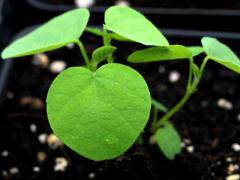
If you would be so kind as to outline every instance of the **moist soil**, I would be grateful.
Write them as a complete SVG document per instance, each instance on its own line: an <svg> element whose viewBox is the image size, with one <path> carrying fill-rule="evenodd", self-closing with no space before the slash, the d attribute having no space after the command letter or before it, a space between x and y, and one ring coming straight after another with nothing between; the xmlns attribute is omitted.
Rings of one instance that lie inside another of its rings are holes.
<svg viewBox="0 0 240 180"><path fill-rule="evenodd" d="M133 6L153 7L157 7L180 8L209 8L213 9L218 8L229 9L227 8L234 9L239 9L240 7L240 2L237 0L224 1L212 0L211 1L205 0L177 0L179 1L173 0L162 1L158 0L129 0L128 2ZM74 0L34 0L36 1L40 1L53 4L65 4L72 5L74 4ZM94 6L99 6L106 5L108 6L113 5L122 0L114 0L110 1L102 0L96 0Z"/></svg>
<svg viewBox="0 0 240 180"><path fill-rule="evenodd" d="M86 159L65 146L61 146L53 149L47 143L43 144L39 141L39 135L45 133L49 136L52 132L47 119L45 104L47 91L52 81L57 75L53 73L48 69L33 64L33 57L25 57L14 61L14 65L12 69L5 102L1 113L0 140L1 144L0 149L0 179L60 179L130 179L143 180L147 179L160 180L176 180L180 179L191 180L208 180L212 179L223 180L230 174L240 173L238 169L228 172L229 165L238 165L240 161L239 152L232 148L233 143L239 143L240 131L240 121L238 117L240 113L240 88L239 84L240 76L213 62L209 62L200 85L198 89L184 108L171 119L182 138L183 144L182 153L176 156L175 160L171 161L165 158L157 146L149 144L149 129L151 118L142 135L143 145L135 144L124 154L118 158L112 160L97 162ZM149 86L152 96L163 103L170 108L184 95L188 72L188 61L182 60L177 62L176 61L135 65L130 65L143 75ZM68 66L78 66L83 61L76 47L72 49L64 48L48 53L51 62L58 60L64 60ZM117 62L126 64L125 57L137 48L142 48L134 45L123 44L117 54ZM55 171L55 160L60 157L66 158L68 164L66 169L62 171ZM95 39L90 36L84 40L87 50L90 52L98 46ZM232 107L218 106L217 101L221 98L228 100ZM169 76L174 72L181 76L177 82L169 82ZM23 103L23 97L31 97L38 101ZM46 155L45 160L40 161L37 157L40 151ZM201 62L201 55L195 62ZM159 113L159 118L164 114Z"/></svg>

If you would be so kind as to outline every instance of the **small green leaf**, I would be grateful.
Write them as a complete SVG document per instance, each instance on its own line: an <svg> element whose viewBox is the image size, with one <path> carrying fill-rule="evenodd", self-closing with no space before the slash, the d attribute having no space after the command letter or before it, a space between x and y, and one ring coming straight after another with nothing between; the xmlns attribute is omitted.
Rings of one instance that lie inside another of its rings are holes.
<svg viewBox="0 0 240 180"><path fill-rule="evenodd" d="M171 46L153 47L142 50L136 51L133 53L128 57L128 61L132 63L141 63L152 62L170 60L183 59L187 59L192 57L192 55L191 51L187 48L183 46L179 45L169 45Z"/></svg>
<svg viewBox="0 0 240 180"><path fill-rule="evenodd" d="M94 51L92 56L92 60L93 62L98 64L99 63L104 60L117 49L116 47L112 46L103 46L99 48Z"/></svg>
<svg viewBox="0 0 240 180"><path fill-rule="evenodd" d="M98 48L93 52L92 57L91 66L91 70L95 71L96 70L99 63L108 58L108 56L112 54L117 48L113 46L103 46Z"/></svg>
<svg viewBox="0 0 240 180"><path fill-rule="evenodd" d="M204 49L200 46L191 46L187 48L192 52L192 56L194 57L199 55L204 52Z"/></svg>
<svg viewBox="0 0 240 180"><path fill-rule="evenodd" d="M155 107L160 111L166 113L168 110L166 106L152 98L152 102L151 100L153 106Z"/></svg>
<svg viewBox="0 0 240 180"><path fill-rule="evenodd" d="M36 53L40 53L48 51L62 47L70 43L76 42L79 38L84 30L88 22L89 18L89 11L86 9L77 9L65 13L61 15L54 18L34 31L27 35L14 42L9 46L2 52L2 58L6 59L7 58L17 57L35 54Z"/></svg>
<svg viewBox="0 0 240 180"><path fill-rule="evenodd" d="M222 65L238 73L240 73L240 60L232 50L227 46L216 39L214 38L209 37L206 37L202 38L202 43L203 47L209 58Z"/></svg>
<svg viewBox="0 0 240 180"><path fill-rule="evenodd" d="M128 7L118 6L113 6L115 7L110 7L105 13L105 21L106 27L107 29L116 33L128 39L141 43L145 45L160 46L168 46L169 44L167 40L157 28L145 17L140 13Z"/></svg>
<svg viewBox="0 0 240 180"><path fill-rule="evenodd" d="M174 127L169 123L163 127L158 129L156 135L156 140L158 145L163 153L168 159L173 160L177 154L179 154L181 151L181 140L180 136Z"/></svg>
<svg viewBox="0 0 240 180"><path fill-rule="evenodd" d="M50 124L57 137L69 147L84 157L94 160L105 160L115 158L119 156L123 153L135 142L147 123L150 114L151 102L150 94L146 83L141 75L130 67L119 64L112 63L101 66L96 72L92 72L86 68L78 67L69 68L61 73L54 81L49 90L47 97L47 111Z"/></svg>

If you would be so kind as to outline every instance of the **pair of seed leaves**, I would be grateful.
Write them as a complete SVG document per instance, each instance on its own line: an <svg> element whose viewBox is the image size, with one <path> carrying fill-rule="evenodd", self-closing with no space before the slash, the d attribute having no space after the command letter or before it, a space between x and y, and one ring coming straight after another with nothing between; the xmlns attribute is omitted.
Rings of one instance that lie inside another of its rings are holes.
<svg viewBox="0 0 240 180"><path fill-rule="evenodd" d="M141 75L130 67L116 63L112 63L102 66L94 72L82 67L75 67L69 68L58 75L51 85L47 97L47 111L48 117L51 127L56 135L68 146L75 151L85 157L94 160L105 160L114 158L122 154L135 142L139 135L143 130L148 120L151 106L151 99L147 84ZM157 28L140 13L128 7L115 6L108 9L105 14L105 27L110 31L115 32L110 34L110 38L121 41L131 41L154 47L135 52L129 56L128 61L135 63L151 62L156 61L191 58L205 51L211 59L239 73L240 71L240 62L236 55L225 45L221 43L216 39L207 37L202 39L203 48L199 47L186 47L179 45L169 45L168 41ZM77 43L84 30L85 30L90 16L87 9L72 10L54 18L36 30L22 38L14 42L1 53L4 59L29 55L45 52L65 46L70 43ZM159 129L156 134L158 144L167 158L173 159L176 154L180 152L180 137L171 124L169 124L164 127ZM106 58L117 49L112 46L104 46L94 51L91 63L95 66ZM103 35L103 32L88 27L88 31L98 35Z"/></svg>

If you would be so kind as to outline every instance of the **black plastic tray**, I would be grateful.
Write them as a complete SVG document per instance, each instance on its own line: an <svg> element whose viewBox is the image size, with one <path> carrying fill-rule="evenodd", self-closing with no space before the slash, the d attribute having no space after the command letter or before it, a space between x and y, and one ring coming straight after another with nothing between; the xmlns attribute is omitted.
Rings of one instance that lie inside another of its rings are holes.
<svg viewBox="0 0 240 180"><path fill-rule="evenodd" d="M13 7L12 4L13 2L10 0L0 0L0 54L2 50L2 49L12 41L20 37L33 29L35 27L28 28L24 30L18 30L21 29L25 24L24 20L20 24L19 22L15 17L22 10L24 10L23 5L24 7L24 4L20 5L16 3ZM6 92L9 74L11 69L13 65L13 60L2 60L0 57L0 105L1 107L6 96ZM21 33L16 33L17 31ZM20 7L18 8L15 7Z"/></svg>
<svg viewBox="0 0 240 180"><path fill-rule="evenodd" d="M2 50L3 48L9 40L10 34L9 28L9 24L7 20L7 12L11 11L10 10L10 7L6 0L0 0L0 49ZM0 107L2 104L2 102L4 98L8 76L11 68L12 62L10 61L3 61L0 57Z"/></svg>
<svg viewBox="0 0 240 180"><path fill-rule="evenodd" d="M165 28L182 29L204 30L211 31L219 31L240 32L240 27L236 26L236 24L240 19L240 10L234 9L205 9L183 8L159 8L137 7L133 7L135 8L144 14L155 24L159 27ZM42 12L42 14L48 13L50 16L54 16L68 10L76 8L75 6L69 5L59 4L61 5L55 5L39 1L40 0L25 0L28 4L37 10ZM103 20L104 12L107 8L106 6L101 6L95 7L90 8L91 14L91 24L102 24Z"/></svg>

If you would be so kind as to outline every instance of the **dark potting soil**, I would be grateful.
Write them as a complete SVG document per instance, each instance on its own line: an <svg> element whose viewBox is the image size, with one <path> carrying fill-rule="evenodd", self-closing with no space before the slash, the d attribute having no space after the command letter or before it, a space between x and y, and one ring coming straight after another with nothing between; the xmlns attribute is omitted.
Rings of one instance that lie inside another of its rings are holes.
<svg viewBox="0 0 240 180"><path fill-rule="evenodd" d="M239 84L240 76L212 62L209 63L198 90L184 108L171 119L181 135L183 143L183 149L181 154L176 156L175 161L170 161L165 158L156 145L149 145L148 140L150 135L148 131L151 119L142 135L144 142L142 146L137 144L132 147L122 156L113 160L108 161L96 162L88 160L77 154L65 146L60 146L55 149L50 146L46 143L39 141L39 135L44 134L48 135L52 133L48 122L44 103L47 95L47 91L53 79L57 74L52 73L48 68L42 68L33 64L32 57L28 57L15 60L9 83L7 98L1 117L0 136L0 170L1 174L0 179L65 179L132 179L141 180L150 179L157 180L161 179L166 180L176 180L181 179L198 180L208 180L212 179L221 180L225 179L228 174L228 169L231 164L236 169L230 173L239 173L237 166L240 162L239 152L232 150L232 144L239 143L240 131L240 121L237 117L240 113L240 88ZM149 85L152 96L165 104L170 108L184 95L188 71L188 65L187 61L182 60L177 62L173 62L151 63L147 65L131 65L143 75ZM66 48L48 53L51 61L62 59L70 66L78 65L82 60L77 48L70 50ZM119 63L125 63L126 56L136 48L133 46L124 45L117 53ZM56 159L63 158L67 161L67 168L62 171L56 170ZM94 39L91 37L84 41L89 52L93 50L97 45L93 45ZM228 100L233 105L221 107L217 105L217 101L222 98ZM175 82L170 82L169 77L174 73L179 75L179 80ZM23 101L23 97L32 97L34 100ZM159 118L164 114L160 113ZM39 154L43 155L40 159ZM197 62L201 61L200 57Z"/></svg>
<svg viewBox="0 0 240 180"><path fill-rule="evenodd" d="M239 9L240 7L240 2L237 0L224 1L212 0L211 1L205 0L169 0L165 1L155 0L128 0L129 4L133 6L139 7L155 7L162 8L160 7L175 8L209 8L213 9L217 8L228 9ZM35 0L49 3L54 4L62 4L73 5L75 0ZM95 0L94 6L110 6L115 4L121 0L114 0L110 1L104 0Z"/></svg>

